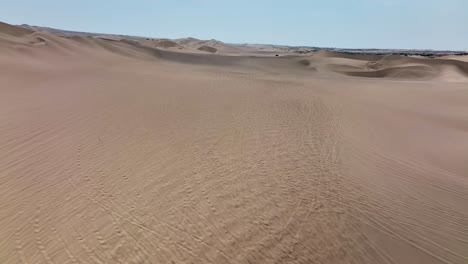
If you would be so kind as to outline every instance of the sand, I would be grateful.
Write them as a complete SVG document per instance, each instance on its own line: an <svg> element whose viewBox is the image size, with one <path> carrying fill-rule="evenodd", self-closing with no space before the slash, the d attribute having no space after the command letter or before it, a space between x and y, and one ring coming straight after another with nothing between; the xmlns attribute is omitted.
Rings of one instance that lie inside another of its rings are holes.
<svg viewBox="0 0 468 264"><path fill-rule="evenodd" d="M217 51L217 49L213 47L204 45L205 46L200 46L198 49L198 50L207 52L212 53L216 53Z"/></svg>
<svg viewBox="0 0 468 264"><path fill-rule="evenodd" d="M193 54L157 49L138 42L86 37L61 37L50 34L26 31L2 24L0 28L0 195L0 263L343 263L468 263L468 186L466 154L468 147L468 100L467 63L460 59L417 59L401 57L362 58L330 53L279 57L229 56L221 54Z"/></svg>

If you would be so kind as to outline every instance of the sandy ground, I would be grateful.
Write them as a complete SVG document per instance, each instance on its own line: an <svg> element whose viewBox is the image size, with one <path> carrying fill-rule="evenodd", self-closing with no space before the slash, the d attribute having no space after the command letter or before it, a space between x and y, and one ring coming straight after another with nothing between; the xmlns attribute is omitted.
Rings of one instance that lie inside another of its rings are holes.
<svg viewBox="0 0 468 264"><path fill-rule="evenodd" d="M467 63L460 59L418 59L399 57L351 57L325 52L300 57L260 58L236 56L185 54L155 49L132 43L81 38L65 38L0 25L0 216L0 263L351 263L468 263L468 100Z"/></svg>

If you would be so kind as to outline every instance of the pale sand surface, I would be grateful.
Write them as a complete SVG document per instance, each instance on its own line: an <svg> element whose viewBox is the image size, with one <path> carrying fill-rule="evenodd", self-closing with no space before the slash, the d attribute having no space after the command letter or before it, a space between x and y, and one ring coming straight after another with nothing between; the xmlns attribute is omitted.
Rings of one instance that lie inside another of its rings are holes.
<svg viewBox="0 0 468 264"><path fill-rule="evenodd" d="M132 43L79 37L67 38L21 30L0 24L0 212L0 263L355 263L468 263L468 63L460 59L419 59L400 57L351 57L325 52L299 57L263 58L201 54L186 54L160 50Z"/></svg>

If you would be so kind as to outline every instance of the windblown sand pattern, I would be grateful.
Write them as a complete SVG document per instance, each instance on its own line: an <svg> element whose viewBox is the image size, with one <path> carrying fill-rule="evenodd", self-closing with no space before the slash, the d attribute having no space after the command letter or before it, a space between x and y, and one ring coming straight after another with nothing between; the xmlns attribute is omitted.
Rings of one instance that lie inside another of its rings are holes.
<svg viewBox="0 0 468 264"><path fill-rule="evenodd" d="M468 103L468 62L452 58L426 59L399 57L351 57L333 53L319 52L311 55L280 57L227 56L222 54L180 53L154 48L154 44L86 37L66 37L29 31L1 23L0 37L0 263L390 263L468 263Z"/></svg>

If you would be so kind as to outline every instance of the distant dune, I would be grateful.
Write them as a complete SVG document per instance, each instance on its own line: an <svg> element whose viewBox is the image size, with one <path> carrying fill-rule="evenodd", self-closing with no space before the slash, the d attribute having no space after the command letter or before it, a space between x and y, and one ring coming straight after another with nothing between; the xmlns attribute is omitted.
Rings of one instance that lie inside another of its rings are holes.
<svg viewBox="0 0 468 264"><path fill-rule="evenodd" d="M402 66L398 67L392 67L381 70L369 71L349 71L344 73L351 76L356 76L374 78L392 78L409 79L413 79L433 77L437 73L433 69L427 66Z"/></svg>
<svg viewBox="0 0 468 264"><path fill-rule="evenodd" d="M155 47L168 48L183 48L182 46L172 41L168 40L160 40L156 43Z"/></svg>
<svg viewBox="0 0 468 264"><path fill-rule="evenodd" d="M202 46L198 48L198 50L207 52L212 53L216 53L217 51L217 49L213 47L207 46Z"/></svg>
<svg viewBox="0 0 468 264"><path fill-rule="evenodd" d="M0 34L13 36L17 37L22 36L28 34L30 34L34 31L26 29L14 26L4 23L0 22Z"/></svg>
<svg viewBox="0 0 468 264"><path fill-rule="evenodd" d="M242 45L190 38L174 40L66 31L28 26L17 27L1 23L0 31L0 263L56 264L87 263L228 263L413 264L468 264L468 162L468 64L466 57L447 54L442 57L351 53L274 45L250 44Z"/></svg>
<svg viewBox="0 0 468 264"><path fill-rule="evenodd" d="M309 56L304 56L300 63L305 65L320 69L323 74L334 73L357 77L370 78L386 78L408 80L425 79L451 81L459 81L468 78L468 64L462 60L446 59L435 59L419 58L395 55L356 55L325 51L318 51Z"/></svg>

